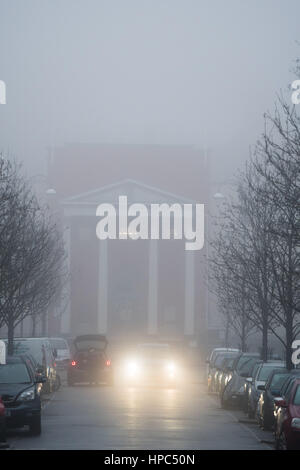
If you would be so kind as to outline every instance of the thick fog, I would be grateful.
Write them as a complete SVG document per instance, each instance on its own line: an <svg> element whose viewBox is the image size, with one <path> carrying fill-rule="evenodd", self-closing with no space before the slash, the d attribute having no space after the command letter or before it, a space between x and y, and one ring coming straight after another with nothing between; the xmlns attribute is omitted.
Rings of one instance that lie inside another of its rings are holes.
<svg viewBox="0 0 300 470"><path fill-rule="evenodd" d="M7 83L7 104L0 107L0 148L24 162L29 171L35 173L44 172L47 147L75 142L190 144L211 149L216 178L226 178L248 155L249 144L254 144L263 128L263 112L272 109L276 92L287 87L293 78L292 69L294 60L299 54L298 44L300 3L296 0L271 0L244 2L237 0L154 0L109 0L0 0L0 79Z"/></svg>

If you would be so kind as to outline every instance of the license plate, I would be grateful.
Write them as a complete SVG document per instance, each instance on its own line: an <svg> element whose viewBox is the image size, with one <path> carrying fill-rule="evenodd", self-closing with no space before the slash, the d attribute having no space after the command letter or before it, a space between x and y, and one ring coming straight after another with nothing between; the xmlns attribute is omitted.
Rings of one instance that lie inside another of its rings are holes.
<svg viewBox="0 0 300 470"><path fill-rule="evenodd" d="M5 415L6 417L10 417L11 415L11 410L5 409Z"/></svg>

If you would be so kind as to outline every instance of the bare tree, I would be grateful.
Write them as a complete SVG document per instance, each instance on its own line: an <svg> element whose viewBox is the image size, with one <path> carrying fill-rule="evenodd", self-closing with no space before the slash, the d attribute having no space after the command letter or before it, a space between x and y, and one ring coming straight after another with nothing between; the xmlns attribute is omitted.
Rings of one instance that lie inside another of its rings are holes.
<svg viewBox="0 0 300 470"><path fill-rule="evenodd" d="M40 206L28 183L22 176L19 167L2 159L2 175L3 183L0 188L0 320L8 327L8 353L13 354L13 340L15 327L26 317L30 315L40 315L49 307L61 290L65 275L64 268L64 252L63 239L61 234L46 208Z"/></svg>

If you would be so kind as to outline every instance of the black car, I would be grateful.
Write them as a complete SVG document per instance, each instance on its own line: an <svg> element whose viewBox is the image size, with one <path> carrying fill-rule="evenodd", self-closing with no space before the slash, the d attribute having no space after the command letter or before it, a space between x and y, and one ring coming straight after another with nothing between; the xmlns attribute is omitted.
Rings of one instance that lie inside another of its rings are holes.
<svg viewBox="0 0 300 470"><path fill-rule="evenodd" d="M274 417L274 397L279 397L281 388L289 375L289 370L282 368L280 369L274 369L271 373L265 385L266 386L260 386L261 393L258 402L258 415L262 428L266 430L272 430L274 426L275 422Z"/></svg>
<svg viewBox="0 0 300 470"><path fill-rule="evenodd" d="M8 356L6 360L6 364L0 364L0 394L5 407L6 427L22 427L28 424L31 435L39 435L41 432L41 402L39 390L40 383L46 381L45 377L37 376L29 363L28 358L21 356Z"/></svg>
<svg viewBox="0 0 300 470"><path fill-rule="evenodd" d="M77 383L102 383L104 382L112 386L114 377L111 362L106 353L108 343L106 337L102 335L81 335L74 339L73 346L74 351L72 359L68 365L67 380L69 386L73 386Z"/></svg>

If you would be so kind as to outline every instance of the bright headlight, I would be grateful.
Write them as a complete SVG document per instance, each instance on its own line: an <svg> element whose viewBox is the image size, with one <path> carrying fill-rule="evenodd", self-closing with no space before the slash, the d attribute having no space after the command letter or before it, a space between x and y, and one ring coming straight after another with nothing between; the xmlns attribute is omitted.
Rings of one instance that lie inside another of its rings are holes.
<svg viewBox="0 0 300 470"><path fill-rule="evenodd" d="M168 371L168 372L173 373L174 373L176 368L174 363L172 362L168 362L166 365L166 367Z"/></svg>
<svg viewBox="0 0 300 470"><path fill-rule="evenodd" d="M140 369L138 363L135 361L129 361L126 366L127 372L130 376L134 376L137 375Z"/></svg>
<svg viewBox="0 0 300 470"><path fill-rule="evenodd" d="M35 389L36 388L32 387L23 392L19 395L18 399L22 401L29 401L34 400L35 396Z"/></svg>

